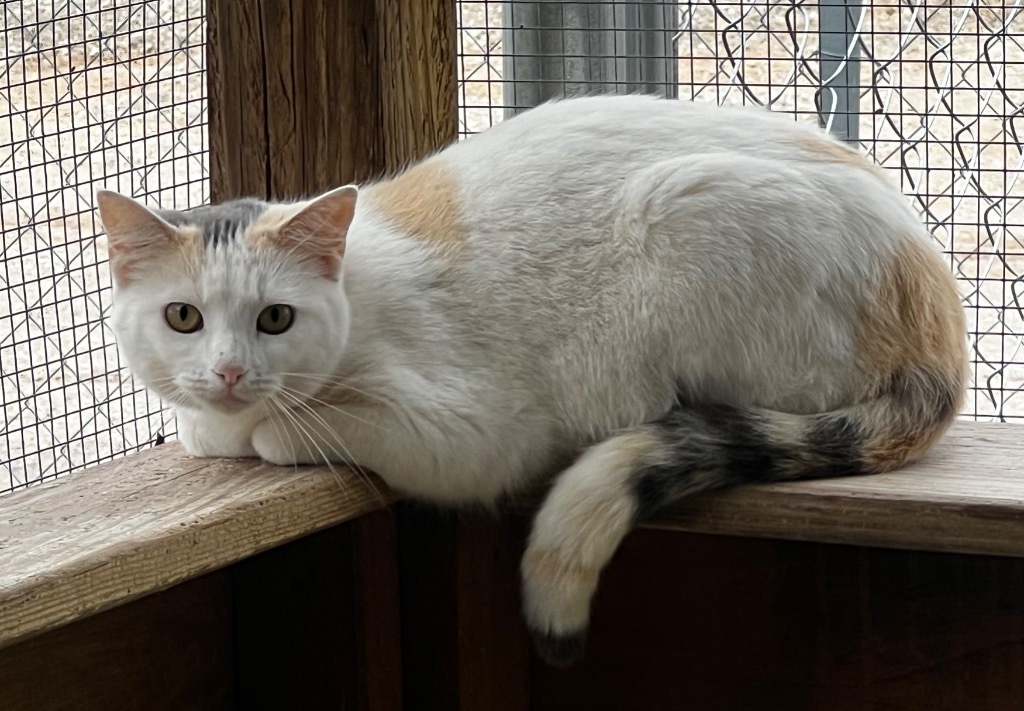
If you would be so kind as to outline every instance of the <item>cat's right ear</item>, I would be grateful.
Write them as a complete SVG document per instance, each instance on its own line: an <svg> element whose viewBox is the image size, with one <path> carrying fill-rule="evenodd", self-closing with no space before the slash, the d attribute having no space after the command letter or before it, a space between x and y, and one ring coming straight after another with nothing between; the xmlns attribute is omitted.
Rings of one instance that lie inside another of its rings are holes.
<svg viewBox="0 0 1024 711"><path fill-rule="evenodd" d="M337 279L346 244L348 230L354 217L359 190L353 185L347 185L330 191L314 199L289 220L279 231L277 239L280 246L313 266L321 276L331 279Z"/></svg>
<svg viewBox="0 0 1024 711"><path fill-rule="evenodd" d="M176 242L177 234L175 228L143 205L133 199L113 191L101 190L96 193L96 207L108 240L108 252L112 273L116 282L123 285L131 281L142 262L161 253Z"/></svg>

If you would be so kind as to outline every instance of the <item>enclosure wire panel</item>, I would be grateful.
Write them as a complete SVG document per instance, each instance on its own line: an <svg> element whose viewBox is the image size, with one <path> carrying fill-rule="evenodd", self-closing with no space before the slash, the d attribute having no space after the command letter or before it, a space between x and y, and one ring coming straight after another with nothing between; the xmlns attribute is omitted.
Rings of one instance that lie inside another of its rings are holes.
<svg viewBox="0 0 1024 711"><path fill-rule="evenodd" d="M848 39L849 55L823 66L837 47L834 27L822 28L822 13L841 0L644 2L458 2L459 133L466 137L552 96L592 91L643 91L724 104L756 104L812 122L826 112L828 128L851 127L864 151L892 172L947 255L968 308L973 384L964 415L986 420L1024 419L1024 316L1021 309L1024 244L1021 239L1023 150L1019 133L1024 95L1023 2L926 3L919 0L865 0L862 12L850 10L841 37ZM4 414L0 427L0 493L139 449L173 433L173 419L124 371L105 320L111 304L104 240L92 209L94 190L105 186L153 203L183 208L204 203L209 193L203 1L40 0L4 3L0 76L0 222L4 249L0 274L0 361ZM821 87L843 74L857 78L852 106L821 108L836 92Z"/></svg>
<svg viewBox="0 0 1024 711"><path fill-rule="evenodd" d="M160 436L173 435L173 421L158 401L144 392L124 371L105 320L112 304L105 241L93 210L95 190L108 187L152 203L182 208L203 203L208 194L204 3L200 0L178 1L40 0L3 3L0 78L0 202L3 248L0 276L0 372L4 410L0 430L0 494L148 446Z"/></svg>
<svg viewBox="0 0 1024 711"><path fill-rule="evenodd" d="M823 105L829 130L846 121L859 136L859 147L888 170L907 195L946 254L967 307L973 383L962 415L980 420L1017 421L1024 419L1024 280L1024 185L1020 179L1024 160L1024 18L1021 1L936 3L917 0L851 0L840 8L841 31L835 31L835 7L844 1L697 0L690 2L458 2L459 134L465 138L542 99L596 91L643 91L714 103L758 105L816 122ZM833 89L821 89L844 73L853 78L852 102L845 112L833 103Z"/></svg>

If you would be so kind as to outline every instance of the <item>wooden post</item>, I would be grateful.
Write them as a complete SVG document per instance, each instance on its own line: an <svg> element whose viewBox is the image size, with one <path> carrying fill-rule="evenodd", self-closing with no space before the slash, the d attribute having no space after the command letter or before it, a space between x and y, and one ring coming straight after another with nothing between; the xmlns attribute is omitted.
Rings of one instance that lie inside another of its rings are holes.
<svg viewBox="0 0 1024 711"><path fill-rule="evenodd" d="M456 138L455 8L453 0L210 0L208 7L208 79L211 161L211 197L214 202L241 196L284 198L313 194L345 183L363 181L391 173Z"/></svg>
<svg viewBox="0 0 1024 711"><path fill-rule="evenodd" d="M391 173L456 139L455 6L453 0L209 0L207 7L211 197L214 202L245 196L280 199L311 195L350 182L361 182ZM239 698L268 704L300 689L309 703L356 704L362 709L393 709L401 705L397 564L391 519L378 518L358 522L349 529L281 549L239 566L232 578L236 638L247 641L236 657ZM295 579L312 580L310 591L294 590ZM291 671L290 684L275 676L275 669ZM296 610L281 602L303 600ZM354 646L341 638L355 636Z"/></svg>

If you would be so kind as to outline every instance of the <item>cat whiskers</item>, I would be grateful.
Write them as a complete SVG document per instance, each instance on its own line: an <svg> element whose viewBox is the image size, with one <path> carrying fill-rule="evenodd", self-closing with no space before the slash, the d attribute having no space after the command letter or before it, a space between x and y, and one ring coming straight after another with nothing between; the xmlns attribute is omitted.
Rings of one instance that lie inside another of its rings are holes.
<svg viewBox="0 0 1024 711"><path fill-rule="evenodd" d="M281 372L276 375L315 380L320 386L326 386L339 387L361 395L369 399L374 400L383 405L389 406L393 404L381 396L360 389L344 381L340 376L334 375L326 375L299 373L293 373Z"/></svg>
<svg viewBox="0 0 1024 711"><path fill-rule="evenodd" d="M271 423L279 438L284 442L286 438L286 425L274 410L283 408L272 396L260 403L266 412ZM297 453L293 444L289 438L288 440L289 448L294 468L298 468L297 457Z"/></svg>
<svg viewBox="0 0 1024 711"><path fill-rule="evenodd" d="M324 438L330 437L341 448L342 452L334 451L336 455L344 455L350 468L358 474L361 479L373 492L376 498L383 504L387 500L369 475L354 458L340 436L320 414L310 405L286 390L278 390L278 394L283 395L295 404L284 408L276 396L271 396L272 400L292 422L296 428L296 432L307 439L317 450L324 462L338 481L343 484L340 474L334 468L332 463L316 440L315 435L308 426L299 419L299 413L294 410L296 406L301 408L309 414L324 431ZM328 443L329 448L334 449L333 444Z"/></svg>
<svg viewBox="0 0 1024 711"><path fill-rule="evenodd" d="M275 404L280 412L291 424L296 434L302 439L310 458L315 459L313 448L315 448L341 488L344 489L344 482L336 469L321 447L317 443L314 435L305 424L296 415L289 406L280 402L275 396L271 395L267 399ZM292 455L293 461L297 460L296 452L292 447Z"/></svg>
<svg viewBox="0 0 1024 711"><path fill-rule="evenodd" d="M378 499L384 502L384 497L374 484L372 479L355 459L341 437L319 413L311 406L298 397L286 391L280 392L310 414L325 429L325 434L329 434L341 448L351 468L355 470L363 480L374 492Z"/></svg>
<svg viewBox="0 0 1024 711"><path fill-rule="evenodd" d="M301 391L281 385L278 389L282 392L301 399L307 399L321 406L337 412L342 415L349 417L359 422L368 426L383 429L379 424L370 422L347 411L336 405L331 404L314 396L306 394Z"/></svg>

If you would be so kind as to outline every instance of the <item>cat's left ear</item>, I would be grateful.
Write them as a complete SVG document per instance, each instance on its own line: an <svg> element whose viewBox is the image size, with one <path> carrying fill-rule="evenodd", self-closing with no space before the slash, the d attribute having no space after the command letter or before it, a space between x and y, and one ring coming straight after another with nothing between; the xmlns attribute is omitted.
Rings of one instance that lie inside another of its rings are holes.
<svg viewBox="0 0 1024 711"><path fill-rule="evenodd" d="M355 213L358 191L355 186L351 185L335 189L313 200L281 227L277 237L281 247L297 255L304 261L310 262L323 277L337 280L345 248L347 234Z"/></svg>

